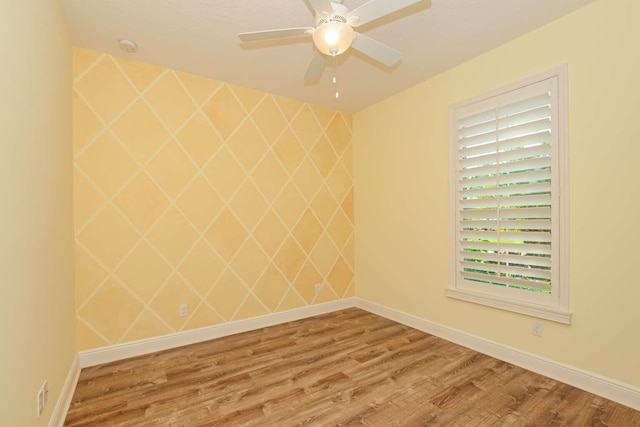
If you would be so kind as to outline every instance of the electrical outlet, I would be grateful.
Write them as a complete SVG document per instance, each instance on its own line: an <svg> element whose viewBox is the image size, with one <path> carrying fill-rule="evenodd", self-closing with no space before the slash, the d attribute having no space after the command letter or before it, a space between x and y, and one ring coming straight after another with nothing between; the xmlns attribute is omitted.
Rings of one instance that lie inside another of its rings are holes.
<svg viewBox="0 0 640 427"><path fill-rule="evenodd" d="M43 389L39 389L37 395L37 418L40 418L42 414L44 407L43 403L44 401L44 394Z"/></svg>
<svg viewBox="0 0 640 427"><path fill-rule="evenodd" d="M321 289L321 285L320 283L316 283L315 286L315 293L316 295L320 293Z"/></svg>
<svg viewBox="0 0 640 427"><path fill-rule="evenodd" d="M532 334L535 336L542 337L542 326L541 322L534 321L532 324Z"/></svg>
<svg viewBox="0 0 640 427"><path fill-rule="evenodd" d="M48 400L48 384L46 380L38 391L37 396L37 416L39 419L43 412Z"/></svg>
<svg viewBox="0 0 640 427"><path fill-rule="evenodd" d="M48 388L48 384L46 380L43 384L42 388L43 398L43 405L42 403L43 410L46 405L48 401L48 395L49 391Z"/></svg>
<svg viewBox="0 0 640 427"><path fill-rule="evenodd" d="M184 304L179 306L179 313L180 317L186 317L188 314L188 309L186 304Z"/></svg>

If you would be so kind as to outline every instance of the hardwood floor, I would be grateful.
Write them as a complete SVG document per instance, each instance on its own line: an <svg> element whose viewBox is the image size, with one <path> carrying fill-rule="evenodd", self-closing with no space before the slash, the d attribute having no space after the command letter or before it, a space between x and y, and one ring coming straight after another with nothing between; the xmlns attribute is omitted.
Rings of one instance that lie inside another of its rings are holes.
<svg viewBox="0 0 640 427"><path fill-rule="evenodd" d="M348 309L342 311L109 364L83 369L64 426L325 426L329 425L410 426L640 426L640 412L542 376L358 309Z"/></svg>

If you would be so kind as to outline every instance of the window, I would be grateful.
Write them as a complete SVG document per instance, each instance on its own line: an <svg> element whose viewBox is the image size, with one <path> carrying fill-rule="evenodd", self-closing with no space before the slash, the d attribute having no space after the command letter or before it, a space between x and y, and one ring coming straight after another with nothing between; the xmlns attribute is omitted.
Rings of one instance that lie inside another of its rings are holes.
<svg viewBox="0 0 640 427"><path fill-rule="evenodd" d="M568 147L566 135L566 66L455 105L450 107L451 209L451 280L447 296L570 324L568 305Z"/></svg>

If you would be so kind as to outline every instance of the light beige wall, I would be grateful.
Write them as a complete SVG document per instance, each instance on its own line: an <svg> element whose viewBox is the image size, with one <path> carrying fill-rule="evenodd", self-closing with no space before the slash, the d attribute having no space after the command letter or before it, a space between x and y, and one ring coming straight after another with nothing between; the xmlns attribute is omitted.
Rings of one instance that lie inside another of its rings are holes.
<svg viewBox="0 0 640 427"><path fill-rule="evenodd" d="M37 0L33 1L5 1L0 3L0 57L2 61L0 68L0 304L0 400L0 424L4 426L45 426L50 417L75 356L74 333L74 299L73 236L71 98L72 88L71 43L58 1ZM36 394L45 379L50 387L49 401L41 419L36 419Z"/></svg>
<svg viewBox="0 0 640 427"><path fill-rule="evenodd" d="M640 134L640 56L638 52L640 3L634 0L602 0L360 112L354 116L356 212L356 268L357 296L475 335L640 387L640 340L638 335L640 290L638 274L640 232L637 223L640 216L639 180ZM451 104L565 63L569 66L570 174L570 258L572 326L543 321L544 337L531 336L531 318L445 297L449 262L448 108Z"/></svg>
<svg viewBox="0 0 640 427"><path fill-rule="evenodd" d="M353 216L351 116L312 105L94 51L74 49L74 135L75 165L77 342L79 350L126 342L277 312L353 296ZM180 317L178 307L187 304L188 316ZM316 294L314 284L321 284L321 291Z"/></svg>

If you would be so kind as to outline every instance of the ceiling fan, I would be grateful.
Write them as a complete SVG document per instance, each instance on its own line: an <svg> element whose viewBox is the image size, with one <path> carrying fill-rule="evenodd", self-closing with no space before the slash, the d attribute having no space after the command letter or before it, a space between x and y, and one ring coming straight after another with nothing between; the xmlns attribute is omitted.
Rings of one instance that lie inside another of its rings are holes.
<svg viewBox="0 0 640 427"><path fill-rule="evenodd" d="M242 42L253 42L305 37L311 37L317 50L315 51L305 77L306 81L314 80L320 77L325 64L325 56L336 56L342 54L351 47L356 50L389 67L397 63L402 56L401 52L394 49L354 30L356 28L414 4L423 0L371 0L351 11L343 4L343 0L307 0L315 11L316 27L301 27L241 33L238 35Z"/></svg>

